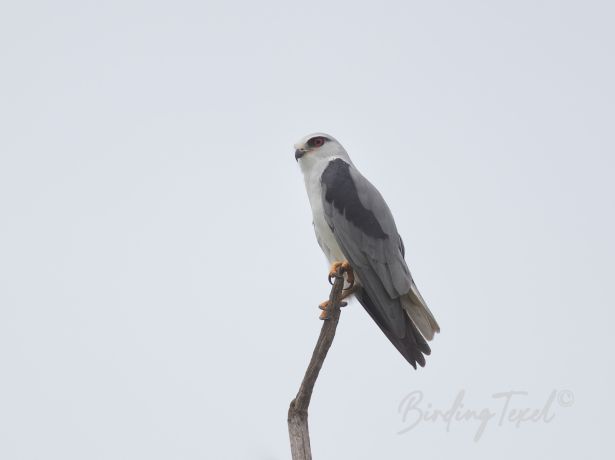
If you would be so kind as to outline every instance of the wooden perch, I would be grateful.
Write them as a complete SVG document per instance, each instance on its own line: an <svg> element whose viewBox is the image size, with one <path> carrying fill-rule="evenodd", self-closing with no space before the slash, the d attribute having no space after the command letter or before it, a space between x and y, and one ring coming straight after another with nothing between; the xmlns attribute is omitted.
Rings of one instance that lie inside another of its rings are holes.
<svg viewBox="0 0 615 460"><path fill-rule="evenodd" d="M327 311L329 318L324 321L308 367L296 397L291 401L288 413L288 424L292 456L292 460L312 460L308 424L308 410L314 386L328 351L332 344L340 316L340 307L342 303L342 294L344 283L343 272L341 268L337 273L336 278L330 293Z"/></svg>

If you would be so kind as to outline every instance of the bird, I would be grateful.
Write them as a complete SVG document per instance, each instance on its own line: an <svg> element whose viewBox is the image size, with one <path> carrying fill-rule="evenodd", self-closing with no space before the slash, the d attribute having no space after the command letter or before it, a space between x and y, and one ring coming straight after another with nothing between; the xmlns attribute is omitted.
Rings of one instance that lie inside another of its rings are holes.
<svg viewBox="0 0 615 460"><path fill-rule="evenodd" d="M393 216L386 202L378 190L359 171L353 163L344 147L332 136L324 133L313 133L302 138L294 145L296 158L303 176L313 219L313 225L317 241L330 264L329 281L341 270L349 287L344 289L343 298L354 296L390 341L413 368L425 367L425 357L432 352L428 344L440 331L440 327L417 288L406 262L404 243L398 232ZM329 301L319 304L321 311L320 319L328 320Z"/></svg>

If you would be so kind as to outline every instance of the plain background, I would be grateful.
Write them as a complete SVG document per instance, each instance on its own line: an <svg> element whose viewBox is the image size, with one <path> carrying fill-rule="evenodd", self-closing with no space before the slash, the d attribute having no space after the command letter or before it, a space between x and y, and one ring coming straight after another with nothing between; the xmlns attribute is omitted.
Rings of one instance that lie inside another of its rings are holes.
<svg viewBox="0 0 615 460"><path fill-rule="evenodd" d="M355 301L344 311L336 340L317 385L310 413L313 452L317 459L572 458L598 459L613 457L613 358L614 200L615 7L608 1L436 1L358 2L72 1L4 1L0 14L0 459L289 459L285 412L302 376L319 329L317 304L328 295L325 261L315 241L301 174L293 158L293 142L312 131L327 131L340 140L363 173L380 189L394 212L417 284L443 327L425 369L412 370ZM497 407L490 395L511 389L529 392L525 405L541 408L551 390L571 390L575 399L571 408L556 407L553 422L488 427L480 443L473 442L476 423L424 423L404 435L398 404L409 391L421 390L434 408L447 408L462 388L469 408Z"/></svg>

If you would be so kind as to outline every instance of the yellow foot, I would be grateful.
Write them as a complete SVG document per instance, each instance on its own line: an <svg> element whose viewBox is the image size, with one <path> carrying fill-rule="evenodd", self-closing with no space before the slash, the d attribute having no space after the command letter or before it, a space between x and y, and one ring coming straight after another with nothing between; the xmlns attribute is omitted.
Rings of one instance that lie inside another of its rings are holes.
<svg viewBox="0 0 615 460"><path fill-rule="evenodd" d="M331 301L327 300L319 304L319 306L318 306L322 311L319 317L319 319L324 320L329 319L329 315L328 313L330 302ZM348 305L347 302L340 302L340 307L345 307Z"/></svg>
<svg viewBox="0 0 615 460"><path fill-rule="evenodd" d="M346 260L340 262L335 262L331 265L328 277L330 284L333 284L332 279L335 278L340 270L341 268L341 272L346 274L346 279L349 285L346 289L351 289L354 285L355 280L354 273L348 261Z"/></svg>

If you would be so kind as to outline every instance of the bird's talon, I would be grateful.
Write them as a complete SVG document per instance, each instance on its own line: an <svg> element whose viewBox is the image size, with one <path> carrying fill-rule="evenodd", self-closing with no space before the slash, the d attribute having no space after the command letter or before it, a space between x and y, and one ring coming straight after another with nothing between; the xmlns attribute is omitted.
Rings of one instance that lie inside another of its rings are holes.
<svg viewBox="0 0 615 460"><path fill-rule="evenodd" d="M336 278L343 277L344 273L346 273L347 280L350 286L346 289L350 289L354 284L354 274L352 269L348 261L341 262L335 262L331 265L328 277L329 282L332 286L334 284L333 279Z"/></svg>
<svg viewBox="0 0 615 460"><path fill-rule="evenodd" d="M324 319L328 319L328 312L330 303L331 302L327 300L318 305L318 308L322 310L322 312L319 317L321 320ZM348 304L348 302L342 301L338 304L340 308L346 307Z"/></svg>

